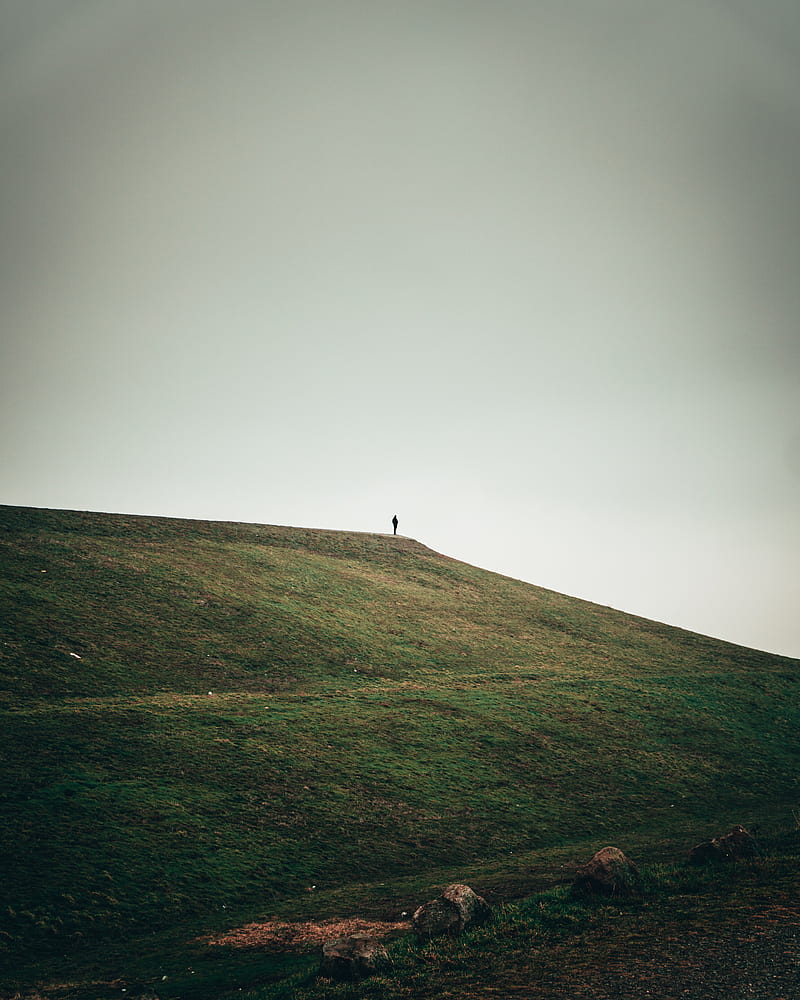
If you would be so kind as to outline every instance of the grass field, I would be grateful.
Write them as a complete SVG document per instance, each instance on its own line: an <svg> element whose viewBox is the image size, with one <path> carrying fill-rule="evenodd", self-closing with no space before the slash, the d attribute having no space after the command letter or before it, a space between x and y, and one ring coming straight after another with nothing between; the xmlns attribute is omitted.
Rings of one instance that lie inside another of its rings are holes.
<svg viewBox="0 0 800 1000"><path fill-rule="evenodd" d="M162 983L160 996L223 996L230 985L219 969L175 986L196 936L266 916L297 919L361 914L395 918L450 880L469 881L498 904L548 891L597 848L611 842L654 864L684 856L689 847L735 823L760 827L768 838L789 827L798 804L798 661L738 647L511 580L442 556L406 537L0 507L3 896L0 906L0 944L8 995L68 980L73 996L106 996L98 986L131 974ZM247 954L249 983L297 972L298 956Z"/></svg>

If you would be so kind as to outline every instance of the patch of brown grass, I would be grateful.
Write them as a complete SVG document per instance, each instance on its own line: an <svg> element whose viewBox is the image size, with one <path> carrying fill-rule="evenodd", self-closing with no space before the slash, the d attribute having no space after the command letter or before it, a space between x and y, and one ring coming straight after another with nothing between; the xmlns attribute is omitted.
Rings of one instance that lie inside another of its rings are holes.
<svg viewBox="0 0 800 1000"><path fill-rule="evenodd" d="M257 948L281 953L305 951L322 945L325 941L355 934L368 934L377 939L381 939L396 935L411 928L410 922L388 922L354 918L343 919L332 918L321 921L290 922L274 921L247 924L218 937L204 938L204 942L212 946L228 946L236 948Z"/></svg>

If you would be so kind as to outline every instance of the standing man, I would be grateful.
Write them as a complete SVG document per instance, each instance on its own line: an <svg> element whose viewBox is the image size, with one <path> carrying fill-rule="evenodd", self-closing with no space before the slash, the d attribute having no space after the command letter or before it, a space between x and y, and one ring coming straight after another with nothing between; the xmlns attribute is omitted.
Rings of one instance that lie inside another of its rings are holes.
<svg viewBox="0 0 800 1000"><path fill-rule="evenodd" d="M393 532L395 536L397 534L398 520L397 515L395 514L392 519L393 528Z"/></svg>

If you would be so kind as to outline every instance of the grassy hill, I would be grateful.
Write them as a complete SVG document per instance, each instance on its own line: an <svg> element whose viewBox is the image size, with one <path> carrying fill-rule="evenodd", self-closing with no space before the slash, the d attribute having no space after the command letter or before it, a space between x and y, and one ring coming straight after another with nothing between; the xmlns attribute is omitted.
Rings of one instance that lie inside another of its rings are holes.
<svg viewBox="0 0 800 1000"><path fill-rule="evenodd" d="M139 941L224 927L261 915L395 913L415 902L424 889L455 877L476 879L499 900L556 882L562 866L610 841L656 858L719 832L726 824L781 824L800 801L798 785L798 661L738 647L515 581L442 556L408 538L321 530L0 507L0 631L3 896L0 906L0 943L12 979L27 962L62 964L65 956L111 956Z"/></svg>

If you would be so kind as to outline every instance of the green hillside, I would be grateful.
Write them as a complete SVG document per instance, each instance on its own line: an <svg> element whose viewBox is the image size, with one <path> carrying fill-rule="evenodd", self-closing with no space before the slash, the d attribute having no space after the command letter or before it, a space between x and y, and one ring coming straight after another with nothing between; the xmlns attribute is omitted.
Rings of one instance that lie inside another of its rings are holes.
<svg viewBox="0 0 800 1000"><path fill-rule="evenodd" d="M333 531L0 507L0 623L3 899L0 903L0 946L11 969L43 956L102 952L146 934L198 932L269 913L340 912L348 899L386 911L405 904L409 886L433 884L451 875L483 877L499 896L523 895L585 846L620 840L650 852L683 849L731 824L779 824L800 801L798 785L798 661L738 647L548 591L455 561L407 538Z"/></svg>

